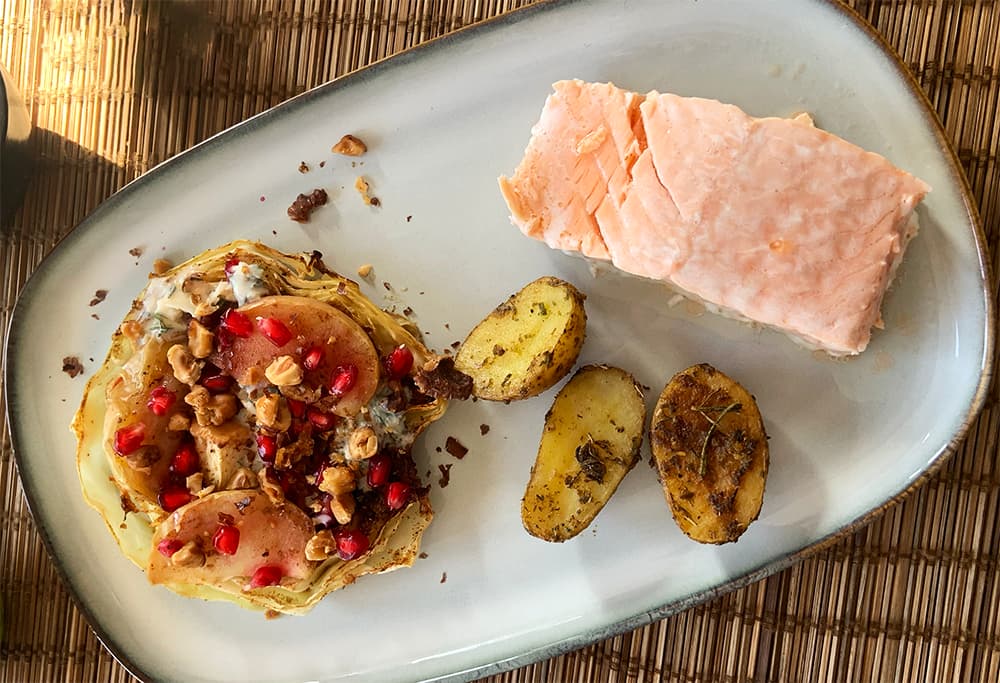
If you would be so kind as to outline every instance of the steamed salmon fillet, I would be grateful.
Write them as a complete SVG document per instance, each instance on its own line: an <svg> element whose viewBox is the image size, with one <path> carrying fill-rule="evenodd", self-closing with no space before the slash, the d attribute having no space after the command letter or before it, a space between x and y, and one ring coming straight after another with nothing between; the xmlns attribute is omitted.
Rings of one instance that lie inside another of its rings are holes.
<svg viewBox="0 0 1000 683"><path fill-rule="evenodd" d="M930 189L924 182L892 165L888 160L813 126L809 116L754 118L735 106L712 100L651 92L643 96L607 84L561 81L548 98L522 160L512 176L498 181L516 227L554 248L609 262L627 273L661 281L725 314L773 327L833 355L858 354L868 346L872 327L881 325L880 305L908 242L916 232L915 207Z"/></svg>

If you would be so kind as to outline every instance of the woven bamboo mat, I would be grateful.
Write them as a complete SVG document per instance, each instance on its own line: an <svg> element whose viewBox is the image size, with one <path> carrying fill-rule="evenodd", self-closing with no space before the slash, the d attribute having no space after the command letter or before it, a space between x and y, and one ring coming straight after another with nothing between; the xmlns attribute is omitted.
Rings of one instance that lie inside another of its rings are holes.
<svg viewBox="0 0 1000 683"><path fill-rule="evenodd" d="M415 44L527 4L532 0L310 0L158 4L140 1L0 0L0 58L26 96L36 128L37 173L12 228L0 241L3 330L23 281L53 244L114 191L149 168L214 133L313 86ZM670 618L566 655L488 679L495 683L537 681L965 681L1000 682L1000 467L997 456L1000 421L995 388L991 400L961 449L938 475L866 528L784 572ZM971 183L995 254L1000 231L1000 3L987 0L854 0L851 4L897 48L941 115ZM20 489L5 429L0 462L0 588L5 614L0 660L0 683L35 681L129 681L133 679L103 649L63 588L33 526Z"/></svg>

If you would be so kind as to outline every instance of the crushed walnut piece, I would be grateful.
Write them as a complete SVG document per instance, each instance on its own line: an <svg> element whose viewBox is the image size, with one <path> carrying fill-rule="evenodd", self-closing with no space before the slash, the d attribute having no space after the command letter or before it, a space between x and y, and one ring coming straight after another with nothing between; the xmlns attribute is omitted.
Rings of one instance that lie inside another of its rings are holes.
<svg viewBox="0 0 1000 683"><path fill-rule="evenodd" d="M279 447L276 453L274 463L274 467L278 469L288 469L303 457L310 456L313 452L314 448L311 425L306 424L300 432L296 441L284 446Z"/></svg>
<svg viewBox="0 0 1000 683"><path fill-rule="evenodd" d="M162 258L158 258L153 261L152 268L152 274L156 276L160 276L164 274L172 268L173 264L170 260Z"/></svg>
<svg viewBox="0 0 1000 683"><path fill-rule="evenodd" d="M214 344L214 334L196 319L192 319L188 326L188 346L193 357L197 359L203 359L208 357L212 352Z"/></svg>
<svg viewBox="0 0 1000 683"><path fill-rule="evenodd" d="M183 383L190 385L194 385L200 377L202 369L204 364L196 359L185 345L179 344L175 344L167 350L167 359L173 371L174 376Z"/></svg>
<svg viewBox="0 0 1000 683"><path fill-rule="evenodd" d="M225 488L229 490L254 489L258 487L258 477L250 468L242 467L236 471Z"/></svg>
<svg viewBox="0 0 1000 683"><path fill-rule="evenodd" d="M315 404L322 396L322 388L310 386L306 384L298 384L300 385L279 386L278 388L281 394L289 399L296 400L308 404Z"/></svg>
<svg viewBox="0 0 1000 683"><path fill-rule="evenodd" d="M204 476L202 472L197 472L188 476L185 480L186 487L190 493L195 494L203 488Z"/></svg>
<svg viewBox="0 0 1000 683"><path fill-rule="evenodd" d="M141 447L134 452L124 456L125 461L131 469L148 474L154 464L160 460L162 454L156 446L149 445Z"/></svg>
<svg viewBox="0 0 1000 683"><path fill-rule="evenodd" d="M195 541L190 541L185 544L170 557L170 563L175 566L180 567L199 567L205 565L205 554Z"/></svg>
<svg viewBox="0 0 1000 683"><path fill-rule="evenodd" d="M284 504L285 499L284 492L274 472L269 467L261 470L258 476L260 487L261 489L273 503L280 505Z"/></svg>
<svg viewBox="0 0 1000 683"><path fill-rule="evenodd" d="M358 176L355 181L355 188L361 196L365 204L374 207L379 207L381 204L380 200L376 197L371 195L370 192L371 187L367 179L362 176Z"/></svg>
<svg viewBox="0 0 1000 683"><path fill-rule="evenodd" d="M70 378L74 378L84 372L84 367L80 360L75 356L68 356L63 359L62 369Z"/></svg>
<svg viewBox="0 0 1000 683"><path fill-rule="evenodd" d="M302 366L291 355L282 355L272 361L265 370L265 376L268 381L277 386L293 386L301 383L304 375Z"/></svg>
<svg viewBox="0 0 1000 683"><path fill-rule="evenodd" d="M330 530L323 529L310 538L306 545L305 552L306 558L311 561L321 561L329 558L333 556L337 553L337 544Z"/></svg>
<svg viewBox="0 0 1000 683"><path fill-rule="evenodd" d="M413 379L419 391L436 398L457 399L464 400L470 397L473 389L473 379L455 368L454 360L450 357L444 356L438 356L429 360L417 373Z"/></svg>
<svg viewBox="0 0 1000 683"><path fill-rule="evenodd" d="M212 394L203 386L197 385L185 397L184 401L194 409L196 419L199 425L204 426L212 425L220 426L236 415L239 409L239 402L233 394Z"/></svg>
<svg viewBox="0 0 1000 683"><path fill-rule="evenodd" d="M291 414L286 400L278 394L264 394L255 403L257 423L275 431L286 431L291 425Z"/></svg>
<svg viewBox="0 0 1000 683"><path fill-rule="evenodd" d="M305 161L301 161L298 167L298 171L303 174L307 173L310 171L310 167L306 163Z"/></svg>
<svg viewBox="0 0 1000 683"><path fill-rule="evenodd" d="M354 496L350 493L341 493L333 496L330 502L330 508L334 517L339 524L349 524L352 518L356 507L356 502Z"/></svg>
<svg viewBox="0 0 1000 683"><path fill-rule="evenodd" d="M349 437L348 451L350 459L357 460L365 460L375 455L378 451L379 444L377 436L372 428L366 426L354 430Z"/></svg>
<svg viewBox="0 0 1000 683"><path fill-rule="evenodd" d="M319 188L308 194L299 194L287 210L287 214L292 220L302 223L308 222L313 211L317 208L327 204L328 200L328 194L324 189Z"/></svg>
<svg viewBox="0 0 1000 683"><path fill-rule="evenodd" d="M349 467L341 465L335 465L324 468L321 478L317 483L318 488L323 491L335 496L342 493L354 490L356 484L354 472Z"/></svg>
<svg viewBox="0 0 1000 683"><path fill-rule="evenodd" d="M332 146L331 151L335 153L347 156L360 156L367 152L367 146L361 139L353 135L348 134L343 136L336 144Z"/></svg>

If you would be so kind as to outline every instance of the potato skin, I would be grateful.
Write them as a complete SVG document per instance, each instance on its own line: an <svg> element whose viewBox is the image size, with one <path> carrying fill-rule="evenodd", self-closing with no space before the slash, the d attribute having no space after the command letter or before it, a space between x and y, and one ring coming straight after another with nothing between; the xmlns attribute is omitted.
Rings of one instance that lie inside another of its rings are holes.
<svg viewBox="0 0 1000 683"><path fill-rule="evenodd" d="M639 386L631 375L621 369L605 366L589 365L581 368L559 393L546 417L538 452L522 502L522 522L528 533L546 541L561 542L574 537L590 524L611 497L624 477L638 461L645 420L645 403Z"/></svg>
<svg viewBox="0 0 1000 683"><path fill-rule="evenodd" d="M655 408L650 429L651 448L666 500L680 529L691 538L702 543L720 544L735 541L759 515L764 493L769 463L768 443L762 419L754 398L744 387L710 365L701 363L676 374L664 389Z"/></svg>
<svg viewBox="0 0 1000 683"><path fill-rule="evenodd" d="M570 372L578 357L584 341L586 327L585 296L572 285L555 277L545 276L531 282L500 305L471 331L456 354L455 365L458 370L473 378L473 395L483 399L501 401L519 400L534 396L548 389Z"/></svg>

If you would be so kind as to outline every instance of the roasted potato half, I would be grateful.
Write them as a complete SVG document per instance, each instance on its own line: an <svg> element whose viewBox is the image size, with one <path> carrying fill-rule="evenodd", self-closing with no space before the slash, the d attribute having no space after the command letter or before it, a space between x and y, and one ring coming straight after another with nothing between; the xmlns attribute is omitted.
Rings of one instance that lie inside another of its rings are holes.
<svg viewBox="0 0 1000 683"><path fill-rule="evenodd" d="M758 516L762 503L769 463L768 443L762 419L754 398L743 386L708 364L699 364L674 375L660 396L651 421L651 448L665 496L677 524L684 533L697 542L719 544L735 541Z"/></svg>
<svg viewBox="0 0 1000 683"><path fill-rule="evenodd" d="M581 368L558 394L546 416L539 448L522 503L522 523L530 534L547 541L561 542L576 536L591 523L638 460L645 418L645 402L639 386L630 374L615 367L588 365Z"/></svg>
<svg viewBox="0 0 1000 683"><path fill-rule="evenodd" d="M516 400L532 397L551 387L571 370L576 361L584 341L586 322L584 295L572 285L555 277L547 276L531 282L499 306L472 330L458 351L455 360L455 367L473 379L473 392L477 397L490 400Z"/></svg>

